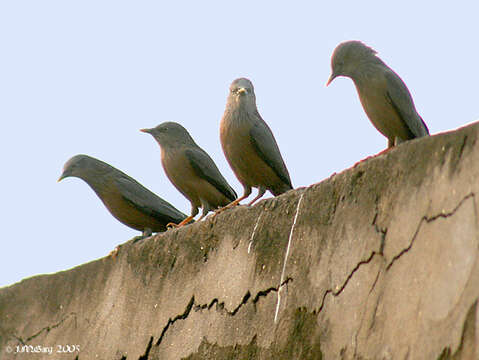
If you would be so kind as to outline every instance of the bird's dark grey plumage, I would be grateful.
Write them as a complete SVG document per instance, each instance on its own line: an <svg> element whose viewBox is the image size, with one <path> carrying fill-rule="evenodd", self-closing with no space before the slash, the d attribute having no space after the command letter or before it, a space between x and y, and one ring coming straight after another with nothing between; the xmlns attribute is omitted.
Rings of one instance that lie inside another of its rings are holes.
<svg viewBox="0 0 479 360"><path fill-rule="evenodd" d="M197 208L202 207L202 216L197 220L201 220L209 211L226 205L236 199L237 195L221 174L216 165L209 155L197 145L185 128L179 124L174 122L165 122L152 129L142 129L141 131L151 134L161 147L161 157L163 167L167 176L173 184L191 203L191 214L188 218L181 222L178 226L182 226L199 213Z"/></svg>
<svg viewBox="0 0 479 360"><path fill-rule="evenodd" d="M333 53L331 61L332 73L327 83L328 86L337 76L344 76L352 79L358 92L361 103L368 117L377 130L388 138L388 148L407 140L429 135L428 128L416 110L413 100L408 89L400 77L379 58L374 50L359 41L348 41L338 45Z"/></svg>
<svg viewBox="0 0 479 360"><path fill-rule="evenodd" d="M187 216L153 193L128 175L108 164L95 158L85 155L77 155L66 161L62 174L58 180L70 177L77 177L85 181L95 192L112 215L118 220L129 227L142 231L144 236L157 232L166 230L166 225L171 222L181 222Z"/></svg>
<svg viewBox="0 0 479 360"><path fill-rule="evenodd" d="M231 205L235 204L250 195L252 187L258 187L258 195L248 204L250 205L263 196L267 189L275 196L292 189L292 185L290 177L273 134L269 127L261 117L257 109L253 84L247 78L240 78L233 81L231 85L225 111L220 124L220 139L225 156L244 189L244 194Z"/></svg>

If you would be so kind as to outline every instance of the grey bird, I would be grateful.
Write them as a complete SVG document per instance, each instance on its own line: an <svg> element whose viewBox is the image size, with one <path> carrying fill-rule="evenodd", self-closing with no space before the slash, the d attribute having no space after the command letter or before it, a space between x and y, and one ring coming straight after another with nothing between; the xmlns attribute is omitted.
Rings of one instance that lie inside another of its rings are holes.
<svg viewBox="0 0 479 360"><path fill-rule="evenodd" d="M82 179L90 186L115 218L127 226L143 232L144 237L149 236L153 232L165 231L167 223L174 222L180 222L187 217L169 203L159 197L132 178L121 171L106 163L95 158L85 155L76 155L66 162L62 173L58 181L68 177L76 177Z"/></svg>
<svg viewBox="0 0 479 360"><path fill-rule="evenodd" d="M388 138L388 149L404 141L429 135L428 128L416 110L411 94L401 78L376 55L376 51L359 41L347 41L338 45L333 53L331 61L332 73L326 85L330 84L336 77L343 76L351 78L355 85L362 105L369 119L378 131Z"/></svg>
<svg viewBox="0 0 479 360"><path fill-rule="evenodd" d="M269 127L259 114L256 104L256 98L253 85L250 80L243 78L238 78L230 85L226 108L220 124L220 139L225 156L234 172L244 189L243 195L232 203L228 207L234 206L250 195L253 187L258 188L258 194L248 205L252 204L264 195L267 189L276 196L292 189L291 179L273 134Z"/></svg>
<svg viewBox="0 0 479 360"><path fill-rule="evenodd" d="M209 211L226 205L238 197L235 192L222 175L214 162L208 154L198 146L185 128L176 122L165 122L152 129L141 129L141 131L151 134L161 147L161 160L166 175L173 184L191 203L191 215L178 224L168 224L176 227L180 227L187 223L198 214L198 208L202 207L202 214L198 221L202 219Z"/></svg>

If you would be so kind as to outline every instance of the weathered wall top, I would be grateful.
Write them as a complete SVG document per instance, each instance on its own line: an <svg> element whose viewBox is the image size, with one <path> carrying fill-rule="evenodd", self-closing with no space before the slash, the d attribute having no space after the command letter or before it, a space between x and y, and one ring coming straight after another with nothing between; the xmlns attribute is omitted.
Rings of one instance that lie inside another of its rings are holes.
<svg viewBox="0 0 479 360"><path fill-rule="evenodd" d="M269 359L475 359L479 357L477 307L479 295L478 218L476 206L479 189L479 146L477 142L478 124L453 132L408 142L379 157L369 159L354 167L312 186L291 191L277 198L266 200L251 208L242 206L205 221L155 236L137 243L128 242L122 245L117 254L57 274L37 276L0 290L0 359ZM38 346L45 351L52 346L54 355L15 353L26 345ZM56 353L62 345L80 345L68 354Z"/></svg>

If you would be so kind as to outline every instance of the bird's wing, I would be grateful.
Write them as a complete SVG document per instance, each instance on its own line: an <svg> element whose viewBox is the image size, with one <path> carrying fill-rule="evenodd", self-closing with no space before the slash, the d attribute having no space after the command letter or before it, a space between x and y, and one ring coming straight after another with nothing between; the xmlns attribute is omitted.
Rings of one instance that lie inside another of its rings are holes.
<svg viewBox="0 0 479 360"><path fill-rule="evenodd" d="M214 162L211 158L207 153L200 149L194 149L190 148L185 151L185 155L190 163L196 174L201 178L205 180L215 187L219 191L226 197L232 201L236 199L237 195L235 191L231 188L225 179L222 175Z"/></svg>
<svg viewBox="0 0 479 360"><path fill-rule="evenodd" d="M115 178L115 181L123 198L144 213L160 219L165 219L166 222L178 222L183 220L186 216L166 201L157 196L135 180L126 176L120 176Z"/></svg>
<svg viewBox="0 0 479 360"><path fill-rule="evenodd" d="M421 117L417 113L411 96L406 86L399 76L391 70L388 69L385 74L387 86L387 91L386 96L393 107L401 119L405 124L413 136L414 137L421 137L429 134L428 128Z"/></svg>
<svg viewBox="0 0 479 360"><path fill-rule="evenodd" d="M252 143L258 154L261 158L276 174L284 183L292 187L290 176L282 157L279 148L273 135L268 125L262 119L257 113L258 121L254 121L250 133Z"/></svg>

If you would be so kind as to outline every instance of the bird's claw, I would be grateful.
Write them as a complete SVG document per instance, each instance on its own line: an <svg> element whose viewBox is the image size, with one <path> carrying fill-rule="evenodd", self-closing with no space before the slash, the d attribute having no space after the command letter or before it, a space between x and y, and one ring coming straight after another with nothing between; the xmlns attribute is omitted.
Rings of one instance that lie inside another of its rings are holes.
<svg viewBox="0 0 479 360"><path fill-rule="evenodd" d="M231 205L232 203L231 203L227 205L214 211L214 214L211 216L215 217L219 214L235 206L239 205L239 203L234 203L235 204Z"/></svg>
<svg viewBox="0 0 479 360"><path fill-rule="evenodd" d="M170 229L174 228L178 228L179 227L178 224L176 224L171 222L166 225L167 230Z"/></svg>
<svg viewBox="0 0 479 360"><path fill-rule="evenodd" d="M220 209L215 210L212 215L212 218L214 218L219 214L224 211L224 208L220 208Z"/></svg>

